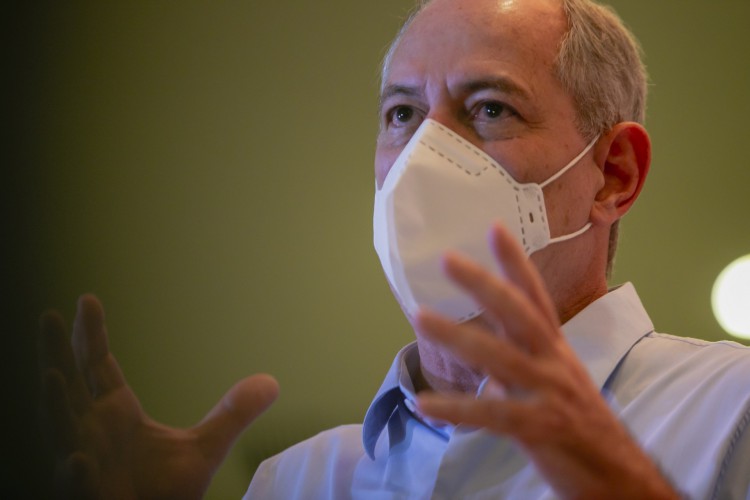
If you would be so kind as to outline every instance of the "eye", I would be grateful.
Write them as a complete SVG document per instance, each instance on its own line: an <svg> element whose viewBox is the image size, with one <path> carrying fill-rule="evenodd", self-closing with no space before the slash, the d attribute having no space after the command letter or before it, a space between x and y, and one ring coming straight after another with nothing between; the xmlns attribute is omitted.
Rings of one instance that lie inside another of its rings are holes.
<svg viewBox="0 0 750 500"><path fill-rule="evenodd" d="M482 105L481 109L481 113L483 113L486 117L491 118L495 118L500 117L504 109L503 105L499 103L495 102L490 102Z"/></svg>
<svg viewBox="0 0 750 500"><path fill-rule="evenodd" d="M389 110L386 117L387 122L389 126L399 128L408 127L416 124L417 112L414 107L407 105L397 105Z"/></svg>
<svg viewBox="0 0 750 500"><path fill-rule="evenodd" d="M393 117L394 121L401 123L406 123L413 117L414 113L413 109L407 106L398 106L393 113Z"/></svg>
<svg viewBox="0 0 750 500"><path fill-rule="evenodd" d="M478 104L473 115L474 118L480 120L495 120L515 114L515 111L509 106L501 102L495 101L486 101Z"/></svg>

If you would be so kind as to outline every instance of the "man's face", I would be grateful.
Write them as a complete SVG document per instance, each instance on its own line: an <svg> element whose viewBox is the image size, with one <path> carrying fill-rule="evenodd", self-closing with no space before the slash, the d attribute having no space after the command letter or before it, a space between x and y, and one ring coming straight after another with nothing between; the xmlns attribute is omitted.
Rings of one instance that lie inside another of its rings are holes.
<svg viewBox="0 0 750 500"><path fill-rule="evenodd" d="M381 128L377 142L375 165L378 187L382 184L395 160L421 122L429 117L447 126L489 154L520 182L542 182L563 167L585 147L587 142L576 129L574 104L571 97L563 90L554 73L554 64L560 40L567 26L560 2L552 0L434 0L415 19L395 49L384 81L380 114ZM580 228L587 222L595 189L592 172L596 168L589 156L558 180L544 190L552 235L567 234Z"/></svg>

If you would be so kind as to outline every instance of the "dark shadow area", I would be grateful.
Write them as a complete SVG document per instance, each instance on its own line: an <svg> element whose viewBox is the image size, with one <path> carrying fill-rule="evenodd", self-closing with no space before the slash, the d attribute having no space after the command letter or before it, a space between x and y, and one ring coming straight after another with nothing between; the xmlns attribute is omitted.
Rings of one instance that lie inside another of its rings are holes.
<svg viewBox="0 0 750 500"><path fill-rule="evenodd" d="M5 424L2 449L4 462L0 467L3 498L49 498L54 495L51 486L52 454L39 419L40 380L36 360L36 340L39 316L43 309L44 295L40 260L55 249L46 247L43 196L40 180L44 178L46 167L37 152L44 136L39 119L39 97L45 65L50 52L46 45L47 35L53 27L56 7L52 2L17 2L4 5L1 30L4 74L2 80L2 154L0 180L0 285L2 289L0 304L0 329L4 343L2 350L3 414Z"/></svg>

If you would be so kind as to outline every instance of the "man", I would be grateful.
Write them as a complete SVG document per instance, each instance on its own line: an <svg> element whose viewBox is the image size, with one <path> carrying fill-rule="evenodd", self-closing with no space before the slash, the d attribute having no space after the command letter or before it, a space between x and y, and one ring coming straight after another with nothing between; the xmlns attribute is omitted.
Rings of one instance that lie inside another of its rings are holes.
<svg viewBox="0 0 750 500"><path fill-rule="evenodd" d="M706 343L656 334L630 285L608 292L605 279L616 237L616 225L638 196L650 164L650 142L642 124L646 81L635 44L614 16L587 0L431 0L406 24L385 60L381 99L381 127L376 150L376 246L396 297L415 328L417 341L399 353L362 425L340 427L317 435L262 464L246 495L253 498L391 498L677 498L680 493L697 498L750 498L750 384L750 351L735 345ZM76 496L146 496L183 498L200 496L233 440L276 397L276 382L263 374L240 381L198 427L185 431L166 428L145 416L107 348L101 305L91 296L81 299L72 337L75 358L66 345L61 319L52 313L43 319L51 403L60 443L68 458L59 467L62 484ZM491 229L488 258L473 229L486 207L497 204L504 217ZM479 196L480 190L492 182L514 196ZM448 285L435 268L434 247L439 250Z"/></svg>

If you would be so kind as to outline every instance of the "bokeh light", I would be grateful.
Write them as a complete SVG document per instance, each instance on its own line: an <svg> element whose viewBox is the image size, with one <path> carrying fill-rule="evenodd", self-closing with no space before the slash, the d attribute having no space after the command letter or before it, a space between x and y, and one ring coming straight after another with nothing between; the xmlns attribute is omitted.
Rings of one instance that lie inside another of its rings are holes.
<svg viewBox="0 0 750 500"><path fill-rule="evenodd" d="M712 307L718 322L730 335L745 339L750 339L750 255L746 255L729 264L719 275L713 287L712 294Z"/></svg>

